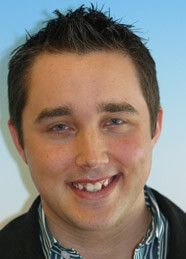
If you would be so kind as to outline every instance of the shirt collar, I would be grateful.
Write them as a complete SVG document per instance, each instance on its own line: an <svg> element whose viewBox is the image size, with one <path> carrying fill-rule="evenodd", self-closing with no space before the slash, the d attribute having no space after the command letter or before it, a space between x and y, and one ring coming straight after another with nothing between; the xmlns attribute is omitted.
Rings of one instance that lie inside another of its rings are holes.
<svg viewBox="0 0 186 259"><path fill-rule="evenodd" d="M40 238L42 245L43 251L46 258L50 258L50 252L54 243L56 242L55 238L54 238L49 230L46 222L46 218L41 203L40 204L38 210L39 215L40 233Z"/></svg>
<svg viewBox="0 0 186 259"><path fill-rule="evenodd" d="M162 239L161 238L164 232L164 223L165 219L159 208L158 204L153 193L149 187L145 186L144 191L146 206L150 209L152 216L152 225L153 235L155 235L158 239Z"/></svg>

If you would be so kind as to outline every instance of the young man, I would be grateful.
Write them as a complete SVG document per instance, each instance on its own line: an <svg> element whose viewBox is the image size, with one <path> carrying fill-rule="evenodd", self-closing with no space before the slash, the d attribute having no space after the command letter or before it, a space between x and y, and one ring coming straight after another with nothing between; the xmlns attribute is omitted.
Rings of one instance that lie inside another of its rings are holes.
<svg viewBox="0 0 186 259"><path fill-rule="evenodd" d="M154 258L185 259L184 246L186 242L186 215L179 208L167 199L145 185L150 172L153 147L156 143L161 132L162 114L159 97L159 91L156 76L155 64L148 50L139 37L132 32L130 26L120 24L93 7L85 9L83 6L74 11L68 11L65 15L56 10L56 18L48 22L46 26L15 51L10 61L8 78L10 119L9 128L18 152L29 167L32 177L40 195L26 214L16 219L0 231L0 255L2 259L29 258L67 258L104 259Z"/></svg>

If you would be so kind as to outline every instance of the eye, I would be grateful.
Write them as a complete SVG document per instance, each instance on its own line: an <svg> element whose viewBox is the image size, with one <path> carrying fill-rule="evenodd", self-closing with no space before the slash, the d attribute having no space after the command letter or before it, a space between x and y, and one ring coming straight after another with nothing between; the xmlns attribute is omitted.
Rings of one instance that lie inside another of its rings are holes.
<svg viewBox="0 0 186 259"><path fill-rule="evenodd" d="M68 129L68 126L64 124L59 124L52 127L53 132L54 131L63 131Z"/></svg>
<svg viewBox="0 0 186 259"><path fill-rule="evenodd" d="M105 123L105 126L115 126L122 125L126 122L121 119L115 118L113 118L111 119Z"/></svg>
<svg viewBox="0 0 186 259"><path fill-rule="evenodd" d="M62 133L66 133L73 132L74 130L73 128L65 124L61 123L60 124L52 125L54 126L50 127L49 132L56 133L60 133L58 134Z"/></svg>

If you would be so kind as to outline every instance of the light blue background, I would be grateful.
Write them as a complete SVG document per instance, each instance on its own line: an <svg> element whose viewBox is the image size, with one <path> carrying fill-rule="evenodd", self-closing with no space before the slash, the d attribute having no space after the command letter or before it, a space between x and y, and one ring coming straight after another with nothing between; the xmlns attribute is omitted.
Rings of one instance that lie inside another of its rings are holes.
<svg viewBox="0 0 186 259"><path fill-rule="evenodd" d="M110 0L106 1L91 1L101 7L104 5L105 12L110 8L111 15L117 18L122 18L123 23L131 23L135 25L137 34L149 40L147 44L157 64L157 69L161 95L161 102L164 109L164 125L162 135L154 153L154 159L152 173L148 183L160 191L168 196L186 210L186 139L185 135L186 129L186 121L185 117L186 109L186 14L186 1L182 0L171 0L167 1L157 0L137 0L133 1L117 0L113 1ZM73 0L74 1L45 0L19 1L8 0L1 1L0 8L0 117L0 205L0 218L1 226L5 224L8 220L17 214L26 210L37 193L34 189L28 170L17 154L11 140L6 126L8 115L6 88L7 62L10 51L24 41L25 37L25 30L32 32L41 27L41 21L49 19L53 10L58 9L65 9L71 7L77 7L81 4L90 4L90 1L83 1Z"/></svg>

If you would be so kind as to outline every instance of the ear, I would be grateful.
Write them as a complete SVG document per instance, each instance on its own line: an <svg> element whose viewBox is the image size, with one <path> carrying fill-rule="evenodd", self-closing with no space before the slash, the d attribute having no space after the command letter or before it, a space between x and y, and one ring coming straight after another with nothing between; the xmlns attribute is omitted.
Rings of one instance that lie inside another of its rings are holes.
<svg viewBox="0 0 186 259"><path fill-rule="evenodd" d="M162 128L163 112L162 108L160 108L158 113L156 123L156 127L153 138L152 137L152 142L154 146L158 140L161 133Z"/></svg>
<svg viewBox="0 0 186 259"><path fill-rule="evenodd" d="M26 163L27 163L26 159L25 150L24 152L24 147L21 145L19 137L18 132L13 122L11 121L13 120L9 120L8 122L8 126L12 137L14 143L20 155L24 161Z"/></svg>

